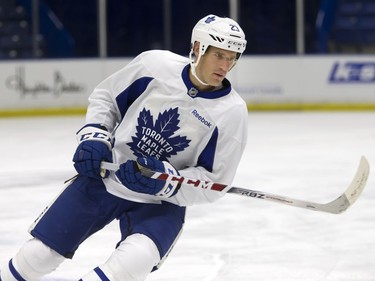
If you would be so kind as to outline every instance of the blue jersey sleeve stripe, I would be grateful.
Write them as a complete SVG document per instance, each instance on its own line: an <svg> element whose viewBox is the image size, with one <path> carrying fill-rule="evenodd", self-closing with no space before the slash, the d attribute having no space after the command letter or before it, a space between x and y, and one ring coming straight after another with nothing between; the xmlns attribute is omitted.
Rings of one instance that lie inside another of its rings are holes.
<svg viewBox="0 0 375 281"><path fill-rule="evenodd" d="M218 137L218 128L216 127L208 143L204 149L201 153L198 159L198 166L204 167L207 171L212 172L213 170L213 166L216 149Z"/></svg>
<svg viewBox="0 0 375 281"><path fill-rule="evenodd" d="M146 89L149 84L153 79L152 77L143 77L136 80L129 86L116 97L116 101L122 117L124 117L125 114L128 109L131 105Z"/></svg>

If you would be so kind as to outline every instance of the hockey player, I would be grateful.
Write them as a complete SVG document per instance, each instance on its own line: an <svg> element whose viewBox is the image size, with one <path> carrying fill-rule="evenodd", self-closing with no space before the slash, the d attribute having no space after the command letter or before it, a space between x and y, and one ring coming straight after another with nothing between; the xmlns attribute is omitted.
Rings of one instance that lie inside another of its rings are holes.
<svg viewBox="0 0 375 281"><path fill-rule="evenodd" d="M91 235L115 219L119 220L122 237L112 255L103 263L82 277L82 281L105 280L145 280L148 274L159 267L180 235L184 222L186 206L216 201L225 193L193 188L184 188L145 175L139 170L142 166L151 170L193 178L231 184L245 146L247 135L247 112L246 105L225 77L238 61L246 46L245 36L239 25L232 19L209 15L198 21L192 32L190 56L186 58L167 51L154 50L142 53L123 68L99 84L90 96L85 126L77 132L78 147L72 159L78 175L70 181L60 195L37 219L29 229L33 238L25 243L18 252L1 270L1 281L26 280L37 280L56 269L67 258L72 258L81 243ZM117 172L111 172L100 169L101 160L122 164Z"/></svg>

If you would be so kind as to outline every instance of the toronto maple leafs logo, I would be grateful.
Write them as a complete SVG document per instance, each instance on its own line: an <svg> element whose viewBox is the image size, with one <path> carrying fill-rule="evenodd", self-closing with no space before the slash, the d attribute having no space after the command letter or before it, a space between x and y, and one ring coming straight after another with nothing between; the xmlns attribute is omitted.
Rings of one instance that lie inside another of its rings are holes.
<svg viewBox="0 0 375 281"><path fill-rule="evenodd" d="M138 116L135 136L132 137L132 142L126 143L129 145L135 156L140 157L151 156L163 161L181 151L185 150L189 146L190 140L186 138L188 137L175 135L175 133L180 127L178 126L180 121L179 118L178 108L169 109L159 114L155 123L150 111L144 108Z"/></svg>

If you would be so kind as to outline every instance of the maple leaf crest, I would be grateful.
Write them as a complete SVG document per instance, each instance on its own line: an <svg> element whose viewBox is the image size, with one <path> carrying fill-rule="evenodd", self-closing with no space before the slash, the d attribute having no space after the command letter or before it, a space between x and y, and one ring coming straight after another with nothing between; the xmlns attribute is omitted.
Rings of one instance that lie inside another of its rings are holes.
<svg viewBox="0 0 375 281"><path fill-rule="evenodd" d="M190 140L185 136L174 135L178 131L180 122L179 117L178 108L172 108L163 112L158 114L157 120L154 122L153 117L150 111L144 108L140 113L137 119L138 123L136 127L136 131L135 136L132 136L132 142L126 143L129 145L135 156L139 157L148 156L154 157L162 161L166 161L170 157L177 154L179 152L184 150L189 146Z"/></svg>

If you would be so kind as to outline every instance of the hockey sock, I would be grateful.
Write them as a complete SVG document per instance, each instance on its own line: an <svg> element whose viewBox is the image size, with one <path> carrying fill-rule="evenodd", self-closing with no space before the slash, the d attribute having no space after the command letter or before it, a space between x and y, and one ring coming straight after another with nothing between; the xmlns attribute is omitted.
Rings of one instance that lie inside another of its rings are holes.
<svg viewBox="0 0 375 281"><path fill-rule="evenodd" d="M23 279L15 268L14 268L12 259L8 262L7 266L3 267L0 273L0 281L2 280L5 281L21 281L26 279Z"/></svg>
<svg viewBox="0 0 375 281"><path fill-rule="evenodd" d="M112 254L105 264L97 268L90 272L81 279L83 281L118 281L122 280L135 281L145 280L147 276L155 265L159 262L160 258L159 252L154 242L148 237L142 234L133 234L125 239L120 245Z"/></svg>
<svg viewBox="0 0 375 281"><path fill-rule="evenodd" d="M4 276L6 275L2 275L3 281L10 281L21 280L34 281L40 280L41 277L55 270L65 259L65 258L41 242L40 240L33 238L25 243L13 259L9 263L9 267L8 267L10 275Z"/></svg>

